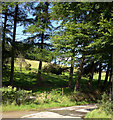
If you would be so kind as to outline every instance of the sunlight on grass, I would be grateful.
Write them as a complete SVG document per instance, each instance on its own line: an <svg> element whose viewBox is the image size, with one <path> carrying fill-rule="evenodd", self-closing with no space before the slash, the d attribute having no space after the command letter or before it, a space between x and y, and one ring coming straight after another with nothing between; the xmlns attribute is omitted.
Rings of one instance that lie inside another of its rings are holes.
<svg viewBox="0 0 113 120"><path fill-rule="evenodd" d="M27 64L31 64L31 68L33 68L38 69L39 63L39 61L31 60L25 59L25 60ZM19 67L20 65L19 58L16 58L15 63L15 67ZM43 62L42 65L42 67L48 64L47 62ZM26 64L23 62L22 66L25 67Z"/></svg>
<svg viewBox="0 0 113 120"><path fill-rule="evenodd" d="M105 80L105 78L106 72L102 72L101 75L101 80ZM93 79L99 80L98 79L99 74L95 73L93 77ZM109 76L108 79L109 81Z"/></svg>
<svg viewBox="0 0 113 120"><path fill-rule="evenodd" d="M45 104L47 103L39 105L34 104L26 105L21 105L19 106L11 104L13 105L2 105L2 110L3 112L8 111L14 111L19 110L17 111L26 110L35 110L40 111L41 109L41 111L45 109L50 108L64 107L76 105L76 103L70 102L64 103L66 104L62 103L59 103L51 102L51 104Z"/></svg>
<svg viewBox="0 0 113 120"><path fill-rule="evenodd" d="M101 110L96 109L88 113L85 117L86 118L111 118L111 115L109 115L105 114L105 112Z"/></svg>

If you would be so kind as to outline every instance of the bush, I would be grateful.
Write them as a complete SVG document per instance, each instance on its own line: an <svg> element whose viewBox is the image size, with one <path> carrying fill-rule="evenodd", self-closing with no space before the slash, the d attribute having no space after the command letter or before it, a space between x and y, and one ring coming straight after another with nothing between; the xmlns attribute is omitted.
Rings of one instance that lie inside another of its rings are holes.
<svg viewBox="0 0 113 120"><path fill-rule="evenodd" d="M69 69L69 67L62 67L58 65L54 64L49 64L45 66L44 65L43 71L48 73L48 72L58 75L63 73L61 72L63 72Z"/></svg>
<svg viewBox="0 0 113 120"><path fill-rule="evenodd" d="M109 94L108 96L105 92L102 96L102 99L98 101L98 105L99 109L103 110L106 114L113 114L113 101L111 101L111 98Z"/></svg>
<svg viewBox="0 0 113 120"><path fill-rule="evenodd" d="M20 88L18 91L16 87L12 88L12 86L8 86L7 88L5 87L2 88L2 103L5 104L10 104L14 103L18 105L23 104L25 104L30 102L32 102L28 100L30 99L28 99L32 93L32 91L21 90Z"/></svg>
<svg viewBox="0 0 113 120"><path fill-rule="evenodd" d="M55 90L53 90L48 93L47 91L46 93L46 91L37 95L36 94L36 98L34 102L36 104L40 104L53 102L62 103L60 102L64 100L62 100L63 98L62 94L61 96L61 91L57 89Z"/></svg>
<svg viewBox="0 0 113 120"><path fill-rule="evenodd" d="M40 105L41 104L54 102L61 103L63 102L68 99L68 102L69 100L66 96L62 96L62 94L61 89L56 89L49 92L46 92L46 91L39 94L35 93L32 93L32 91L21 90L20 88L18 91L16 87L12 88L12 86L7 86L9 87L3 87L2 90L2 101L3 99L2 103L7 105L8 104L23 105L27 104L31 104L31 103ZM65 97L65 100L64 99Z"/></svg>
<svg viewBox="0 0 113 120"><path fill-rule="evenodd" d="M59 66L55 64L49 64L45 66L44 65L43 71L48 73L49 72L57 75L62 74L62 68Z"/></svg>

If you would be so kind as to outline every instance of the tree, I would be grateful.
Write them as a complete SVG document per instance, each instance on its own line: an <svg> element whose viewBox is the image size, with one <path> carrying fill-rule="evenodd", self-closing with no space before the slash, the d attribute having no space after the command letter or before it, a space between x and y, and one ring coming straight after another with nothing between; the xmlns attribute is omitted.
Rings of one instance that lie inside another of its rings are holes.
<svg viewBox="0 0 113 120"><path fill-rule="evenodd" d="M34 19L33 23L29 26L28 25L27 32L29 32L33 34L33 35L30 40L33 38L32 43L33 41L33 46L35 47L39 46L38 47L37 51L38 50L40 54L39 56L40 56L38 72L37 81L39 86L41 83L41 77L42 63L44 56L46 56L44 52L45 50L51 46L51 45L45 42L46 41L50 40L49 39L49 37L51 33L51 27L52 27L50 19L49 7L50 3L48 2L43 2L45 3L39 2L34 8L33 16L35 16Z"/></svg>
<svg viewBox="0 0 113 120"><path fill-rule="evenodd" d="M5 16L4 21L3 34L2 47L2 52L4 53L5 47L5 34L6 30L7 18L7 14L8 6L7 5L5 6L6 8L4 11ZM3 67L4 55L4 54L2 56L2 65Z"/></svg>
<svg viewBox="0 0 113 120"><path fill-rule="evenodd" d="M100 86L101 79L102 67L102 63L99 63L99 70L98 83L98 89Z"/></svg>
<svg viewBox="0 0 113 120"><path fill-rule="evenodd" d="M59 51L58 57L59 55L62 60L63 63L63 60L65 64L66 63L66 59L67 59L67 63L70 64L71 64L70 71L69 82L68 86L71 88L72 88L72 84L73 80L72 82L73 76L74 67L75 57L75 48L74 50L75 45L73 44L73 40L74 38L70 35L73 33L69 32L69 28L67 24L65 27L67 28L62 29L62 31L59 30L59 32L55 32L55 34L52 38L51 40L53 45L55 48L58 53ZM68 60L71 59L70 61Z"/></svg>
<svg viewBox="0 0 113 120"><path fill-rule="evenodd" d="M17 20L18 8L18 4L16 4L15 10L14 23L13 36L12 47L12 51L11 64L11 72L10 81L11 85L13 85L13 81L14 69L14 54L15 46L15 42L16 30Z"/></svg>
<svg viewBox="0 0 113 120"><path fill-rule="evenodd" d="M16 51L16 42L17 44L16 37L16 32L17 24L23 25L26 21L25 22L26 16L27 18L26 12L23 8L24 3L20 4L20 3L11 2L13 3L4 3L2 4L3 8L4 22L3 38L2 43L3 41L3 61L4 63L5 59L11 57L11 69L10 84L13 84L13 80L14 66L14 60L17 49ZM11 31L13 30L13 35ZM13 26L15 27L12 27Z"/></svg>
<svg viewBox="0 0 113 120"><path fill-rule="evenodd" d="M11 21L12 23L11 19L12 19L13 10L10 9L13 7L13 4L8 2L6 3L2 3L2 18L5 20L1 23L3 23L3 27L2 40L2 66L4 66L7 58L11 57L11 45L9 43L11 42L12 32L11 33L12 26Z"/></svg>
<svg viewBox="0 0 113 120"><path fill-rule="evenodd" d="M54 38L55 39L57 44L57 49L60 45L59 44L60 42L61 46L60 49L62 49L63 47L65 53L62 53L66 55L67 53L66 54L67 50L69 53L69 57L71 57L70 54L70 52L73 53L71 50L73 47L75 52L74 53L77 59L77 57L79 53L82 57L82 54L84 54L83 56L87 55L88 50L87 50L84 48L90 44L93 40L92 35L93 37L95 27L91 25L93 24L87 20L88 14L89 16L88 11L84 11L84 10L83 6L88 4L80 3L69 3L71 4L63 3L55 3L52 9L53 9L53 13L56 18L57 14L58 16L56 19L58 18L62 20L62 25L66 25L67 29L66 33L63 35L62 36L64 37L61 37L61 33L62 31L59 32L59 36L56 36L57 40ZM82 69L83 65L81 65L82 62L78 64L81 66L79 73L78 78L81 79L82 75ZM79 81L81 80L78 80L76 84L80 84L78 82ZM74 70L70 69L70 73ZM54 10L58 9L58 11L57 12ZM71 78L72 75L70 74L70 78ZM80 10L82 11L78 12L80 8ZM65 41L70 41L70 43ZM62 41L61 43L60 41L61 39ZM62 9L62 10L60 9L61 7ZM65 30L64 28L63 32ZM93 31L92 32L92 33L89 32ZM79 87L75 88L78 89L78 88ZM58 51L63 51L61 50ZM72 81L71 79L69 80ZM79 85L75 85L77 86ZM59 41L58 40L59 38ZM72 64L71 65L72 67Z"/></svg>
<svg viewBox="0 0 113 120"><path fill-rule="evenodd" d="M98 5L96 2L97 7L98 6L97 10L101 11L99 13L100 16L98 18L100 19L98 19L99 21L97 22L98 28L96 32L98 36L99 35L94 41L95 42L90 44L90 46L96 47L94 48L97 49L100 54L101 57L103 57L103 62L105 62L105 64L109 64L110 62L112 63L111 68L113 68L113 56L112 58L113 54L113 40L112 42L113 36L112 37L113 33L113 24L112 20L113 14L112 15L113 9L112 4L108 3L104 4L106 3L102 4L98 3ZM104 82L106 83L108 76L109 69L106 73L106 78ZM113 75L112 73L112 77L113 79ZM113 96L113 93L112 91L112 95ZM113 97L112 96L112 99L113 99ZM113 91L113 89L111 90Z"/></svg>

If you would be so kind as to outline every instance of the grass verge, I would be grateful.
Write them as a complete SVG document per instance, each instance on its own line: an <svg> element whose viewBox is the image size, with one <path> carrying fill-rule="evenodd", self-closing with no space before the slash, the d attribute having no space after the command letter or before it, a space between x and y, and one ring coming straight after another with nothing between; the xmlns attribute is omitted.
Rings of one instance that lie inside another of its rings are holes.
<svg viewBox="0 0 113 120"><path fill-rule="evenodd" d="M96 109L92 111L87 114L86 114L85 118L97 118L95 119L100 118L111 118L111 115L108 115L103 111L99 109Z"/></svg>
<svg viewBox="0 0 113 120"><path fill-rule="evenodd" d="M2 110L3 112L10 111L15 111L28 110L33 111L37 110L38 111L42 111L46 109L52 108L65 107L72 106L76 105L76 101L74 104L74 102L66 103L68 104L61 103L51 102L51 104L47 104L47 103L39 105L34 104L26 105L19 105L21 106L10 104L12 105L2 105Z"/></svg>

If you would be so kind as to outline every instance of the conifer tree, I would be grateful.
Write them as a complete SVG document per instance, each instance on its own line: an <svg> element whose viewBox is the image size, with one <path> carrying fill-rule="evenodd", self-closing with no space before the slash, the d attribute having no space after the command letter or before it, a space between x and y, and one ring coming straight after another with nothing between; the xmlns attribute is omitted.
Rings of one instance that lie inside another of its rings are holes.
<svg viewBox="0 0 113 120"><path fill-rule="evenodd" d="M50 3L48 2L39 2L34 8L33 10L35 11L33 13L34 19L33 23L29 26L28 25L27 32L29 32L33 34L31 38L32 39L33 37L32 43L33 41L33 46L36 47L38 46L39 56L38 54L39 60L39 65L37 79L37 84L40 85L41 83L41 75L42 65L42 61L45 61L43 60L47 58L45 57L46 55L44 52L47 48L51 46L50 43L45 42L48 41L49 41L49 37L51 34L51 30L52 26L50 18L49 7Z"/></svg>

